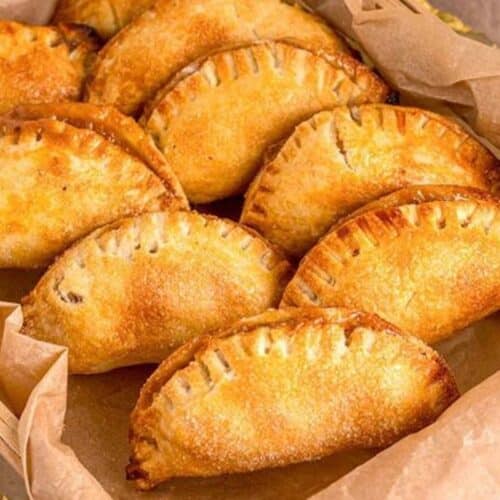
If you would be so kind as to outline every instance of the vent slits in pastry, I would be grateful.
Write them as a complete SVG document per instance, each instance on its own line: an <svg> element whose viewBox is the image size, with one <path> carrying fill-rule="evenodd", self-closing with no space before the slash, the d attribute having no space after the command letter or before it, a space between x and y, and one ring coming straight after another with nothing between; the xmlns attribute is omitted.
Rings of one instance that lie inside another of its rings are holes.
<svg viewBox="0 0 500 500"><path fill-rule="evenodd" d="M304 308L267 312L257 317L245 319L210 337L202 337L189 342L164 361L145 384L131 418L130 438L132 451L127 475L141 489L147 490L172 477L206 476L249 471L314 459L346 449L384 447L432 422L459 395L452 374L438 354L415 338L401 334L393 327L372 315L341 309Z"/></svg>
<svg viewBox="0 0 500 500"><path fill-rule="evenodd" d="M496 192L500 187L500 162L454 121L424 110L376 104L362 106L323 111L299 125L274 156L263 166L247 192L241 222L255 229L294 257L302 257L333 224L346 215L364 204L408 185L445 184L466 186Z"/></svg>
<svg viewBox="0 0 500 500"><path fill-rule="evenodd" d="M70 371L74 373L94 373L134 364L159 361L185 341L208 331L226 326L242 317L258 313L279 303L283 290L291 275L290 265L279 253L259 236L233 222L185 211L150 213L117 222L98 230L79 242L62 255L43 277L32 293L23 301L24 325L23 332L36 338L69 347ZM220 370L229 373L232 367L222 352L217 355L216 363ZM207 378L214 377L212 362L209 372Z"/></svg>
<svg viewBox="0 0 500 500"><path fill-rule="evenodd" d="M157 145L178 177L191 202L206 203L240 194L255 175L268 146L279 141L289 133L297 123L323 109L340 105L384 101L388 90L379 78L358 62L343 54L333 56L319 55L285 42L266 42L215 53L193 66L158 95L144 112L141 122L147 132L153 136ZM342 136L333 130L338 146L343 149ZM295 148L301 149L301 137L295 136ZM338 80L342 81L341 87L335 86Z"/></svg>
<svg viewBox="0 0 500 500"><path fill-rule="evenodd" d="M467 188L447 186L420 186L404 189L366 206L333 227L303 259L295 276L286 288L282 306L298 306L311 305L353 307L374 313L427 342L434 343L500 309L500 200L487 193ZM333 277L333 284L322 279L324 275Z"/></svg>

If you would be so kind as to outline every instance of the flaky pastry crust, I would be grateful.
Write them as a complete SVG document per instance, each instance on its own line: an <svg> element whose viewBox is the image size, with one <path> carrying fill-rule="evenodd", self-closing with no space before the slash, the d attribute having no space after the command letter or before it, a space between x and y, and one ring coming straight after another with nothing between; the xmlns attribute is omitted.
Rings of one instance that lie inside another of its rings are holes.
<svg viewBox="0 0 500 500"><path fill-rule="evenodd" d="M31 26L9 21L0 21L0 114L5 112L20 104L34 102L57 102L78 100L81 96L83 84L99 46L91 31L83 26L61 25L48 27L42 26Z"/></svg>
<svg viewBox="0 0 500 500"><path fill-rule="evenodd" d="M309 49L331 52L347 51L346 46L327 26L321 19L308 13L296 6L291 6L279 0L159 0L146 12L127 26L101 51L94 67L86 95L91 103L112 104L127 114L135 114L179 70L194 60L222 47L251 42L260 39L293 39Z"/></svg>
<svg viewBox="0 0 500 500"><path fill-rule="evenodd" d="M189 208L187 199L177 178L169 166L164 156L155 145L151 138L133 119L122 114L112 106L102 106L85 103L75 103L56 103L30 104L19 106L7 115L12 119L25 120L52 119L65 122L75 127L92 130L123 149L128 153L135 156L139 159L161 178L166 188L166 196L170 198L170 207L182 209Z"/></svg>
<svg viewBox="0 0 500 500"><path fill-rule="evenodd" d="M256 234L233 222L191 212L180 211L146 214L115 223L92 234L71 248L50 268L30 295L23 301L24 323L23 332L36 338L69 347L69 363L71 373L94 373L134 364L161 361L174 349L187 340L212 329L222 328L242 317L258 313L278 303L292 270L282 255Z"/></svg>
<svg viewBox="0 0 500 500"><path fill-rule="evenodd" d="M177 175L189 199L196 203L205 203L243 193L258 168L267 146L287 135L297 123L321 109L347 103L351 104L382 101L386 99L388 92L386 85L367 68L347 55L338 53L334 56L319 55L285 42L265 42L216 53L192 68L190 73L165 90L161 91L141 119L146 131L150 133Z"/></svg>
<svg viewBox="0 0 500 500"><path fill-rule="evenodd" d="M345 215L374 199L410 184L448 184L468 186L488 190L500 190L500 162L485 148L456 123L451 120L425 110L378 104L371 104L349 109L345 107L319 113L297 127L272 160L263 167L247 192L241 222L257 230L271 241L279 245L291 256L302 257L332 225Z"/></svg>
<svg viewBox="0 0 500 500"><path fill-rule="evenodd" d="M454 198L449 187L421 186L408 189L410 193L390 195L389 200L377 202L371 210L363 210L335 226L303 259L295 276L287 287L282 302L283 306L314 305L323 307L340 306L357 308L377 314L386 320L429 343L434 343L500 309L500 199L461 187Z"/></svg>
<svg viewBox="0 0 500 500"><path fill-rule="evenodd" d="M95 29L103 39L107 39L113 36L126 25L152 5L155 0L60 0L53 17L53 23L75 23L87 25Z"/></svg>
<svg viewBox="0 0 500 500"><path fill-rule="evenodd" d="M145 164L93 131L75 128L65 123L53 120L18 121L2 119L0 123L0 239L0 268L28 268L45 266L73 242L99 227L122 217L135 215L147 211L160 210L171 206L171 198L160 178L155 175Z"/></svg>
<svg viewBox="0 0 500 500"><path fill-rule="evenodd" d="M297 310L269 311L260 316L239 323L217 335L198 338L184 346L163 362L146 383L131 418L130 438L132 451L128 474L140 489L149 489L161 482L176 476L209 476L227 473L244 472L314 459L347 449L388 446L401 437L430 423L459 395L451 373L439 355L416 338L400 334L396 329L374 316L345 310L306 308Z"/></svg>

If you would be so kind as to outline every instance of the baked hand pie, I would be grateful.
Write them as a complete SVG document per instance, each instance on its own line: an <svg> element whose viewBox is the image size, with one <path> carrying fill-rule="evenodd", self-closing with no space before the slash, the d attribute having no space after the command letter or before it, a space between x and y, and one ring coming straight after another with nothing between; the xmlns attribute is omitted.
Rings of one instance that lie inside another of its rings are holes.
<svg viewBox="0 0 500 500"><path fill-rule="evenodd" d="M377 314L386 320L429 343L434 343L500 309L500 199L482 192L461 187L437 186L419 186L405 189L362 209L338 224L304 257L295 276L287 287L282 302L283 306L297 306L314 305L323 307L340 306L357 308Z"/></svg>
<svg viewBox="0 0 500 500"><path fill-rule="evenodd" d="M42 278L34 290L23 302L24 323L23 332L38 339L69 347L69 365L71 373L97 373L128 365L161 361L183 342L209 330L225 327L241 317L259 313L278 304L291 272L288 262L261 237L233 222L188 211L147 213L118 222L96 231L67 251Z"/></svg>
<svg viewBox="0 0 500 500"><path fill-rule="evenodd" d="M159 0L148 11L128 25L101 51L95 64L88 87L87 96L90 102L101 104L111 104L128 114L134 114L141 110L142 105L154 96L176 72L193 61L223 47L248 43L260 39L292 39L309 49L331 52L348 50L338 36L319 18L308 13L296 6L291 6L280 0Z"/></svg>
<svg viewBox="0 0 500 500"><path fill-rule="evenodd" d="M383 101L387 98L388 90L385 84L367 68L347 55L339 53L333 56L319 55L284 42L265 42L217 53L192 66L158 94L141 119L141 123L151 135L178 177L190 201L197 203L207 203L242 193L255 174L267 146L289 134L295 125L319 110L336 105Z"/></svg>
<svg viewBox="0 0 500 500"><path fill-rule="evenodd" d="M71 102L63 103L29 104L17 107L6 116L13 119L24 120L53 119L67 123L74 127L94 131L140 160L161 178L166 189L165 195L169 198L171 208L185 209L189 207L187 199L177 178L169 166L164 156L154 144L151 138L133 119L122 114L110 106L100 106L87 103L78 103Z"/></svg>
<svg viewBox="0 0 500 500"><path fill-rule="evenodd" d="M53 23L75 23L88 25L97 31L100 36L104 39L110 38L114 35L133 19L142 13L154 3L154 0L59 0L53 19Z"/></svg>
<svg viewBox="0 0 500 500"><path fill-rule="evenodd" d="M279 245L291 256L302 257L328 229L342 217L368 202L407 185L418 184L448 184L469 186L487 190L500 189L500 165L493 155L455 122L425 110L376 104L350 108L343 107L321 112L299 125L273 158L263 167L247 192L241 222L257 230L271 241Z"/></svg>
<svg viewBox="0 0 500 500"><path fill-rule="evenodd" d="M84 79L99 47L90 30L82 26L62 25L49 27L24 25L19 23L0 20L0 114L20 104L31 102L48 102L75 101L81 97Z"/></svg>
<svg viewBox="0 0 500 500"><path fill-rule="evenodd" d="M45 266L57 255L75 241L98 227L123 217L138 214L145 211L156 211L177 205L161 179L138 158L91 130L79 129L60 121L45 119L30 121L19 121L2 119L0 125L0 268L29 268Z"/></svg>
<svg viewBox="0 0 500 500"><path fill-rule="evenodd" d="M131 418L130 438L132 451L127 475L141 489L147 490L168 479L181 476L206 476L249 471L315 459L348 449L384 447L432 422L459 396L452 374L439 355L416 338L399 333L396 329L372 315L345 310L304 308L296 310L271 311L255 318L245 320L213 337L203 336L188 343L164 361L145 384Z"/></svg>

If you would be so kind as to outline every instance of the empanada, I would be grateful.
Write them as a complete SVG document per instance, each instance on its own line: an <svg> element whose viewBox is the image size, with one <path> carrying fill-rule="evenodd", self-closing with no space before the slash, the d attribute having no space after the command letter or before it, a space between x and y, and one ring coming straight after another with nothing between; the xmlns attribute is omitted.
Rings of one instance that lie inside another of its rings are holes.
<svg viewBox="0 0 500 500"><path fill-rule="evenodd" d="M289 133L296 124L321 109L347 103L351 104L382 101L387 98L388 88L370 70L346 55L322 56L283 42L265 42L217 53L190 69L190 73L160 92L141 120L145 128L153 137L177 175L189 199L196 203L205 203L242 193L257 170L266 147Z"/></svg>
<svg viewBox="0 0 500 500"><path fill-rule="evenodd" d="M186 344L160 365L143 387L131 420L130 436L132 452L127 474L140 489L149 489L168 479L180 476L206 476L249 471L315 459L347 449L384 447L432 422L459 395L453 377L439 355L416 338L404 335L375 316L346 310L305 308L296 310L270 311L258 317L242 321L214 337L204 336Z"/></svg>
<svg viewBox="0 0 500 500"><path fill-rule="evenodd" d="M375 104L351 108L345 107L319 113L297 127L294 132L269 163L263 167L247 193L241 222L257 230L271 241L279 245L290 255L300 257L341 217L369 201L410 184L447 184L462 185L491 190L500 188L500 164L480 143L470 136L455 122L430 112L418 109Z"/></svg>
<svg viewBox="0 0 500 500"><path fill-rule="evenodd" d="M113 36L133 19L142 13L154 3L154 0L59 0L53 19L53 23L73 23L84 24L90 26L97 31L102 38L107 39Z"/></svg>
<svg viewBox="0 0 500 500"><path fill-rule="evenodd" d="M327 26L321 19L279 0L158 0L154 6L122 30L100 53L93 70L87 93L89 101L100 104L112 104L127 114L135 113L179 70L193 61L215 50L260 39L292 39L310 49L331 52L347 50L345 45Z"/></svg>
<svg viewBox="0 0 500 500"><path fill-rule="evenodd" d="M165 157L157 148L149 135L145 134L144 130L131 118L124 115L111 106L100 106L87 103L71 103L58 103L36 104L19 106L9 113L8 117L23 120L53 119L67 123L75 127L94 131L139 159L161 178L167 191L166 195L171 199L170 208L189 208L186 197L177 178L167 163Z"/></svg>
<svg viewBox="0 0 500 500"><path fill-rule="evenodd" d="M488 194L465 188L451 188L447 186L420 186L403 190L373 204L336 225L303 259L295 276L286 289L281 305L314 305L323 307L338 306L353 307L375 313L404 330L432 344L500 308L500 200Z"/></svg>
<svg viewBox="0 0 500 500"><path fill-rule="evenodd" d="M50 102L73 101L80 98L85 77L98 49L98 45L90 30L81 26L61 25L51 27L30 26L8 21L0 21L0 114L20 104L32 102Z"/></svg>
<svg viewBox="0 0 500 500"><path fill-rule="evenodd" d="M259 236L233 222L191 212L183 211L146 214L119 222L93 233L67 251L45 275L23 304L25 333L36 338L69 347L70 372L75 373L96 373L127 365L160 361L183 342L209 330L224 327L242 317L258 313L277 304L290 277L291 268L285 259Z"/></svg>
<svg viewBox="0 0 500 500"><path fill-rule="evenodd" d="M77 128L59 121L45 119L32 121L1 120L0 128L0 268L27 268L44 266L74 241L100 226L122 217L138 214L144 211L157 211L177 204L161 180L140 160L95 132Z"/></svg>

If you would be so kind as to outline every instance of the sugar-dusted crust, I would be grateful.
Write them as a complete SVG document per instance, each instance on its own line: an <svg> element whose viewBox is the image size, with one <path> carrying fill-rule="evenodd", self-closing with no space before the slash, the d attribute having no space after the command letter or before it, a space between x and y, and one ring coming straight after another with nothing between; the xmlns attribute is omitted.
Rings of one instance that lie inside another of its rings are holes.
<svg viewBox="0 0 500 500"><path fill-rule="evenodd" d="M416 338L400 334L391 326L371 315L344 310L310 308L301 310L270 311L259 317L239 323L218 335L199 338L182 347L162 364L145 384L131 419L130 438L132 451L127 473L140 489L149 489L170 478L181 476L205 476L248 471L314 459L346 449L384 447L430 423L459 396L451 373L439 355Z"/></svg>
<svg viewBox="0 0 500 500"><path fill-rule="evenodd" d="M454 200L449 187L423 186L411 190L405 195L392 195L388 201L379 202L370 210L365 210L334 227L303 259L295 276L286 289L281 305L305 305L354 307L374 313L429 343L437 342L469 324L500 309L500 199L481 194L462 188Z"/></svg>
<svg viewBox="0 0 500 500"><path fill-rule="evenodd" d="M345 107L319 113L297 127L272 160L263 167L247 192L241 222L254 228L270 240L279 245L290 255L300 257L315 244L328 228L346 214L370 201L407 185L416 184L455 184L490 190L500 190L500 162L455 122L425 110L377 104L351 108Z"/></svg>
<svg viewBox="0 0 500 500"><path fill-rule="evenodd" d="M92 234L68 250L43 277L33 292L23 301L24 323L23 332L36 338L68 346L71 373L94 373L132 364L161 361L184 341L211 330L227 326L239 318L257 313L278 304L292 269L280 254L256 234L245 229L233 222L191 212L180 211L145 214L116 223Z"/></svg>
<svg viewBox="0 0 500 500"><path fill-rule="evenodd" d="M113 104L127 114L137 113L145 102L153 97L156 92L163 87L174 73L194 60L224 46L246 43L259 39L293 39L308 48L330 52L347 51L346 46L326 25L323 21L297 7L293 7L280 0L177 0L158 0L154 6L123 29L100 53L93 70L87 93L90 102Z"/></svg>
<svg viewBox="0 0 500 500"><path fill-rule="evenodd" d="M63 25L48 27L24 25L16 22L0 21L0 114L20 104L31 102L51 102L72 101L80 99L84 80L99 47L91 31L83 26Z"/></svg>
<svg viewBox="0 0 500 500"><path fill-rule="evenodd" d="M258 169L267 146L290 133L295 125L319 110L341 104L383 101L387 96L388 89L383 82L364 66L345 54L330 56L315 54L289 43L279 42L265 42L220 52L212 55L192 69L190 74L160 93L141 120L147 132L151 134L173 168L191 201L198 203L205 203L242 193Z"/></svg>
<svg viewBox="0 0 500 500"><path fill-rule="evenodd" d="M17 107L9 114L9 118L24 120L53 119L66 122L74 127L88 129L102 135L109 141L116 144L130 154L135 156L151 169L162 179L166 189L166 194L170 199L170 207L180 209L189 208L187 199L177 178L169 166L164 156L154 144L151 138L133 119L122 114L112 106L102 106L85 103L72 103L29 104Z"/></svg>
<svg viewBox="0 0 500 500"><path fill-rule="evenodd" d="M53 17L53 23L75 23L88 25L97 31L102 38L107 39L112 37L121 29L153 4L155 0L60 0Z"/></svg>
<svg viewBox="0 0 500 500"><path fill-rule="evenodd" d="M136 158L95 132L76 128L65 123L53 120L17 121L3 119L0 123L0 268L27 268L44 266L73 242L96 228L122 217L135 215L147 211L156 211L171 206L171 198L160 178Z"/></svg>

